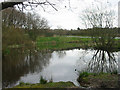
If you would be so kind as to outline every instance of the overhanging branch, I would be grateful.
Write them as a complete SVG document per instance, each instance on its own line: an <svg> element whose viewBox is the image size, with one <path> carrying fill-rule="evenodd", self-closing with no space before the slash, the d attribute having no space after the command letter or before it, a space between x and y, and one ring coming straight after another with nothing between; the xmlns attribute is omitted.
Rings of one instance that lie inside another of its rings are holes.
<svg viewBox="0 0 120 90"><path fill-rule="evenodd" d="M41 5L49 5L52 6L52 8L54 8L56 11L58 11L54 6L55 4L51 3L49 1L46 0L46 1L43 2L38 2L36 1L34 2L34 1L30 1L30 2L28 1L28 3L25 4L25 3L23 3L24 1L21 1L21 2L2 2L0 4L2 8L0 10L2 10L8 8L8 7L14 7L14 5L18 5L21 4L23 6L23 8L27 7L27 6L30 6L32 8L35 5L36 6L40 5L41 6ZM25 0L26 1L26 0Z"/></svg>

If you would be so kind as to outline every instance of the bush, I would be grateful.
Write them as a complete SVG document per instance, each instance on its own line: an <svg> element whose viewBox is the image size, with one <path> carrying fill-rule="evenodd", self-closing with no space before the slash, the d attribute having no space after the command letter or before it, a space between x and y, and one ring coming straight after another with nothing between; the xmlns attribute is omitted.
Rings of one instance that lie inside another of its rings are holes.
<svg viewBox="0 0 120 90"><path fill-rule="evenodd" d="M16 28L12 26L6 27L7 26L3 26L3 30L2 33L3 31L2 38L2 45L3 53L6 54L4 53L9 53L9 48L15 48L22 47L31 48L33 46L32 42L29 37L29 36L25 34L24 29Z"/></svg>

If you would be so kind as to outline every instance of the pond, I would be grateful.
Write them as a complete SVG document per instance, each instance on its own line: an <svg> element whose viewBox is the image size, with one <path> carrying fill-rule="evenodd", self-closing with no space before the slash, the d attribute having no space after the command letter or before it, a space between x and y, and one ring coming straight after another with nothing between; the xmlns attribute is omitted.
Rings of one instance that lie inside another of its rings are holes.
<svg viewBox="0 0 120 90"><path fill-rule="evenodd" d="M54 51L49 51L51 50L45 51L37 51L33 53L26 54L18 51L21 51L16 49L15 49L11 51L11 53L7 56L3 57L3 86L4 88L8 87L12 87L18 84L22 81L22 82L31 83L39 83L41 75L42 77L49 81L52 77L53 82L65 81L69 81L73 82L76 86L79 86L79 84L77 81L78 76L78 72L89 68L89 71L97 71L102 70L106 72L108 72L114 70L118 68L117 63L118 65L118 53L120 52L112 52L108 53L108 52L89 49L85 50L86 49L74 49L70 50ZM105 62L99 62L99 60L103 60L102 57L103 53L104 54ZM97 67L98 70L94 69ZM100 68L97 66L98 64L100 67ZM108 67L110 67L110 71L109 69ZM96 64L95 66L93 65Z"/></svg>
<svg viewBox="0 0 120 90"><path fill-rule="evenodd" d="M92 38L89 36L65 36L68 37L73 37L84 38ZM120 39L120 37L115 37L115 39Z"/></svg>

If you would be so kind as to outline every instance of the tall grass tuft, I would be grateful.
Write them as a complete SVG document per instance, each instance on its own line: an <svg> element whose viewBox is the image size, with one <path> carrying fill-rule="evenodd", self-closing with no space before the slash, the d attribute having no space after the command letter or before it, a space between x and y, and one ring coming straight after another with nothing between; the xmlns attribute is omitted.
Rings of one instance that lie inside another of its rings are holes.
<svg viewBox="0 0 120 90"><path fill-rule="evenodd" d="M84 77L88 77L89 75L89 73L87 72L83 72L81 73L80 73L78 78L77 81L80 82L81 82Z"/></svg>

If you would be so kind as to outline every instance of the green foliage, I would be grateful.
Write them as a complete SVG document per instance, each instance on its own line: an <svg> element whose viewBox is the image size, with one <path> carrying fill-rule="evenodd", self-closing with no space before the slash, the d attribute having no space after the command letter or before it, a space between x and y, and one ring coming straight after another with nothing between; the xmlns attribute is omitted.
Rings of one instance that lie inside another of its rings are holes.
<svg viewBox="0 0 120 90"><path fill-rule="evenodd" d="M40 80L40 84L46 84L47 83L47 79L46 81L41 75Z"/></svg>

